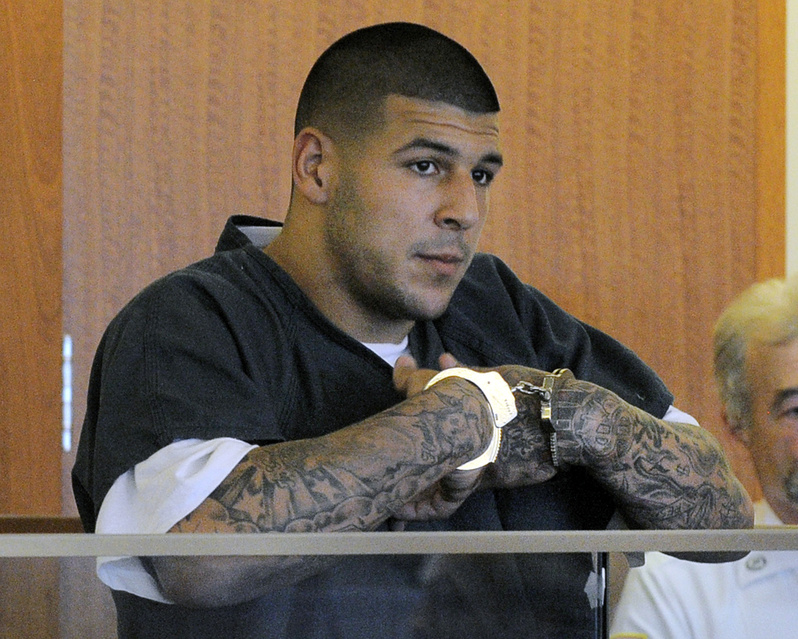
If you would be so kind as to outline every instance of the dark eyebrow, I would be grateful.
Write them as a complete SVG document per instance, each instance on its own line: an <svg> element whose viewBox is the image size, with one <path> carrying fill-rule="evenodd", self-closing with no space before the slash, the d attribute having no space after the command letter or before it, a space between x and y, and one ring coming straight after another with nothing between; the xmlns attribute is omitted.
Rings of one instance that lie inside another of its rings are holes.
<svg viewBox="0 0 798 639"><path fill-rule="evenodd" d="M786 388L778 391L775 396L771 405L771 411L775 411L779 409L784 403L798 395L798 388Z"/></svg>
<svg viewBox="0 0 798 639"><path fill-rule="evenodd" d="M419 149L430 150L438 152L449 157L456 157L460 155L459 151L449 145L423 137L418 137L396 150L393 155L397 155L409 150ZM481 158L481 162L496 165L500 167L503 166L503 158L501 154L497 153L489 153Z"/></svg>

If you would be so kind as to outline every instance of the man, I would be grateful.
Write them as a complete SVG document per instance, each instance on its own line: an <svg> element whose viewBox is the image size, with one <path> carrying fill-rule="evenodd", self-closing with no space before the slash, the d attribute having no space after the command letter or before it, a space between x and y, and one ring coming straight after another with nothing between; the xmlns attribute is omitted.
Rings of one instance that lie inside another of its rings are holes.
<svg viewBox="0 0 798 639"><path fill-rule="evenodd" d="M785 280L775 279L753 285L732 302L717 321L714 338L714 361L716 378L723 407L723 419L732 434L749 449L765 498L755 505L758 525L798 525L798 276ZM715 639L751 639L794 636L798 625L798 552L755 552L739 562L711 565L695 564L654 553L648 554L646 566L630 570L613 623L612 636L616 638L685 639L711 637Z"/></svg>
<svg viewBox="0 0 798 639"><path fill-rule="evenodd" d="M502 166L495 90L477 61L459 44L423 26L400 23L362 29L339 40L314 64L299 99L292 162L293 190L284 228L272 239L275 224L247 217L228 222L214 257L164 278L146 289L112 322L98 350L90 384L88 409L74 474L75 493L87 530L101 532L235 532L604 528L617 508L633 527L749 527L750 502L715 441L695 424L667 422L652 416L686 416L671 408L673 398L653 372L616 341L564 313L540 293L518 281L499 260L474 253L487 214L490 185ZM457 611L462 562L428 562L425 557L328 559L128 558L102 563L99 575L113 588L121 636L429 636L445 610ZM499 579L510 586L523 636L543 636L555 626L571 637L591 636L594 615L582 590L591 570L590 557L542 559L531 565L505 557L490 570L476 570L471 585L501 564Z"/></svg>

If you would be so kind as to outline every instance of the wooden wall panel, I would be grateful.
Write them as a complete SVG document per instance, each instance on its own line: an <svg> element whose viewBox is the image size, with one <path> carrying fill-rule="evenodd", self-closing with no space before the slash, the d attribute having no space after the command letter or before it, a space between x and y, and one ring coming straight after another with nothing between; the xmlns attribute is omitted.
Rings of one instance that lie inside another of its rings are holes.
<svg viewBox="0 0 798 639"><path fill-rule="evenodd" d="M109 589L96 578L96 559L91 557L74 557L70 558L0 558L0 636L4 639L113 639L117 638L115 609Z"/></svg>
<svg viewBox="0 0 798 639"><path fill-rule="evenodd" d="M60 513L61 383L61 274L62 270L61 231L61 41L62 19L59 3L36 0L26 2L0 1L0 217L0 244L3 258L0 270L0 448L0 513L54 515Z"/></svg>
<svg viewBox="0 0 798 639"><path fill-rule="evenodd" d="M11 639L59 639L59 616L58 612L60 567L58 558L2 558L0 562L0 636Z"/></svg>
<svg viewBox="0 0 798 639"><path fill-rule="evenodd" d="M156 276L210 253L225 217L238 212L283 218L290 188L288 163L293 112L302 80L318 53L341 34L368 23L396 19L424 22L462 41L483 63L496 84L503 106L502 124L507 165L494 190L483 246L505 258L520 274L577 315L621 338L656 368L677 394L678 404L718 433L718 407L711 379L710 336L712 321L731 297L762 274L777 274L783 267L783 179L763 165L778 159L778 151L763 152L763 138L783 140L780 97L762 98L759 83L769 66L761 61L784 58L783 40L762 37L783 28L783 0L770 1L766 11L754 0L606 0L551 2L540 0L465 2L426 0L405 3L334 0L323 2L144 0L67 0L65 7L65 323L75 342L76 423L82 415L89 361L104 326L130 296ZM744 455L736 449L734 463L756 495L757 489ZM770 72L767 89L776 91L783 79Z"/></svg>
<svg viewBox="0 0 798 639"><path fill-rule="evenodd" d="M757 122L757 279L785 276L786 268L786 47L786 0L778 0L774 2L761 1L757 3L758 44L757 49L757 94L756 98Z"/></svg>

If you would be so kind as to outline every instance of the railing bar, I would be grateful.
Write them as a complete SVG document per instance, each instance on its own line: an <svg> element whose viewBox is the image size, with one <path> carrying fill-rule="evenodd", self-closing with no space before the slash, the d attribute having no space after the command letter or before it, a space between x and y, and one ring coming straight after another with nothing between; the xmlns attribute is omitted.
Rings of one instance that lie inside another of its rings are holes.
<svg viewBox="0 0 798 639"><path fill-rule="evenodd" d="M198 534L129 535L51 534L7 534L0 536L0 557L154 556L177 555L353 555L512 553L636 552L659 550L669 552L714 552L756 550L798 550L798 527L780 527L771 529L706 531L544 531L462 532L299 533L254 535Z"/></svg>

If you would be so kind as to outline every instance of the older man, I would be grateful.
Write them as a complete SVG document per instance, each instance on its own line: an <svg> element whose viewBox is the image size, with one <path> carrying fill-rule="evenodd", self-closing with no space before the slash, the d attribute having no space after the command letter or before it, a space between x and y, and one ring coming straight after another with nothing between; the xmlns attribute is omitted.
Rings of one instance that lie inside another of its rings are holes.
<svg viewBox="0 0 798 639"><path fill-rule="evenodd" d="M765 498L754 505L758 525L798 525L798 275L786 280L776 279L753 285L730 304L718 320L715 331L715 372L723 408L723 419L732 434L749 449ZM798 552L755 552L739 562L714 565L695 564L653 553L648 555L646 566L630 570L614 619L612 639L766 639L795 636L798 626Z"/></svg>

